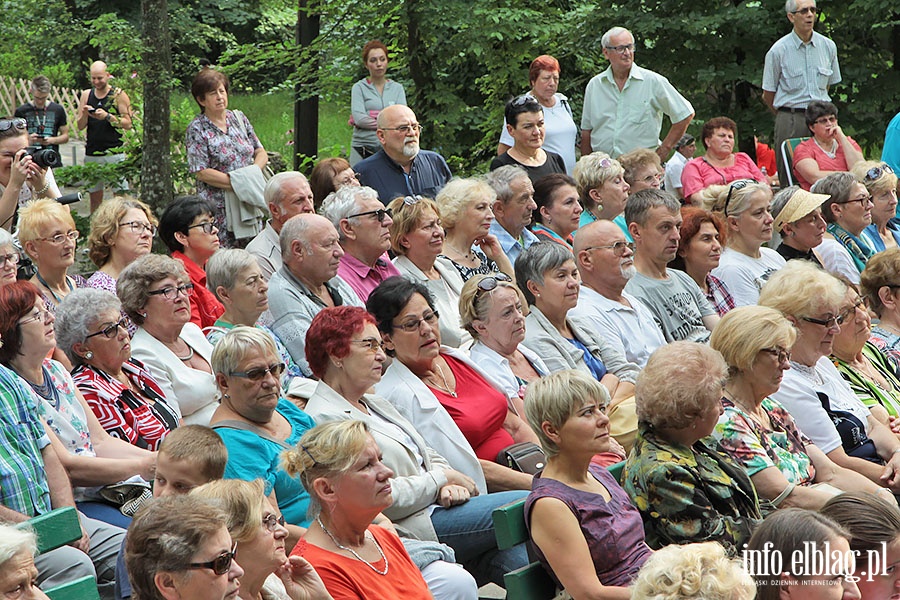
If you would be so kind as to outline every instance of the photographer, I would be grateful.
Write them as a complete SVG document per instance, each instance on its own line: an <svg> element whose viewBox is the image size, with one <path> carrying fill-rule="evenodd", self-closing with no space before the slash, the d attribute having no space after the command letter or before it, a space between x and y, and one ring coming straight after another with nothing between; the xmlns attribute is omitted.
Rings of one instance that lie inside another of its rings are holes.
<svg viewBox="0 0 900 600"><path fill-rule="evenodd" d="M2 117L0 121L0 226L11 231L19 205L23 206L29 200L39 198L55 198L61 195L50 168L41 164L40 150L36 158L29 149L29 136L25 119Z"/></svg>
<svg viewBox="0 0 900 600"><path fill-rule="evenodd" d="M51 83L45 75L37 75L31 82L30 90L32 101L19 106L15 111L15 116L26 119L30 145L47 148L59 153L59 145L69 141L69 128L65 110L60 104L50 101ZM50 166L62 166L58 163Z"/></svg>

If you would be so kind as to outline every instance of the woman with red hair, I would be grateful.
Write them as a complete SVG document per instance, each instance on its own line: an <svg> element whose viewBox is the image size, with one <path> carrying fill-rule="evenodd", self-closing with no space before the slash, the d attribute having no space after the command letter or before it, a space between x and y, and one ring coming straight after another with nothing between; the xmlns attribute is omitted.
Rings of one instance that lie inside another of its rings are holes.
<svg viewBox="0 0 900 600"><path fill-rule="evenodd" d="M686 206L681 209L683 221L680 233L679 246L676 257L668 266L686 272L697 284L721 317L735 306L735 301L724 282L712 275L711 271L718 266L725 242L725 231L723 223L713 213L696 207Z"/></svg>

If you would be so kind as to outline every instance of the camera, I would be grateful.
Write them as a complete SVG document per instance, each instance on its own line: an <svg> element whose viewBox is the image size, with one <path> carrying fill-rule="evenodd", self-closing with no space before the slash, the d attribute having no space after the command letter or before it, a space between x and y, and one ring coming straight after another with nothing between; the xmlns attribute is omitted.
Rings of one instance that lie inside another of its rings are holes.
<svg viewBox="0 0 900 600"><path fill-rule="evenodd" d="M52 149L46 148L42 148L38 146L28 146L25 150L25 154L32 157L35 164L42 168L46 168L51 167L56 168L63 167L59 153Z"/></svg>

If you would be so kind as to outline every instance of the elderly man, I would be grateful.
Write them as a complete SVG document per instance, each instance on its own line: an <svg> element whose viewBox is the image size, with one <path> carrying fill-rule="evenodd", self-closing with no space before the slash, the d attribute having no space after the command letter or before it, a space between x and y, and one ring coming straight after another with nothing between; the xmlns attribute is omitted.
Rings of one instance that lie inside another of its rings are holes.
<svg viewBox="0 0 900 600"><path fill-rule="evenodd" d="M707 342L712 330L719 320L717 313L690 276L680 271L667 269L667 264L676 257L682 221L679 201L672 195L661 190L650 188L639 192L629 197L625 210L625 217L635 244L634 265L636 272L624 289L633 296L640 299L651 311L667 342L680 340Z"/></svg>
<svg viewBox="0 0 900 600"><path fill-rule="evenodd" d="M814 31L818 12L815 0L786 0L785 7L787 18L793 26L792 31L777 41L766 54L762 84L764 102L775 115L774 149L776 153L779 182L789 181L780 150L783 140L796 137L809 137L810 133L805 120L805 109L812 100L830 101L829 87L841 81L841 77L835 42Z"/></svg>
<svg viewBox="0 0 900 600"><path fill-rule="evenodd" d="M64 108L59 104L49 100L51 89L51 82L45 75L38 75L32 79L30 89L32 101L17 107L14 116L26 119L30 145L51 149L59 153L59 144L65 144L69 139L67 116ZM56 167L63 165L50 165Z"/></svg>
<svg viewBox="0 0 900 600"><path fill-rule="evenodd" d="M389 277L401 275L386 253L390 246L391 212L382 205L375 191L369 187L346 186L329 196L321 211L322 215L329 220L338 232L343 253L337 275L346 282L363 302L380 283Z"/></svg>
<svg viewBox="0 0 900 600"><path fill-rule="evenodd" d="M490 233L496 236L505 254L513 266L520 253L539 240L528 228L532 220L532 213L537 207L534 198L534 187L525 169L516 165L506 165L488 173L485 180L498 196L492 206L495 219L491 224Z"/></svg>
<svg viewBox="0 0 900 600"><path fill-rule="evenodd" d="M419 140L422 128L413 111L404 105L393 105L383 109L377 119L376 135L383 148L374 155L356 164L354 169L361 184L375 189L381 202L385 205L397 197L421 195L432 199L453 176L444 158L437 153L419 148Z"/></svg>
<svg viewBox="0 0 900 600"><path fill-rule="evenodd" d="M263 230L247 245L246 250L255 255L265 279L269 280L274 273L282 267L282 261L279 234L287 220L296 215L314 212L313 194L309 183L304 175L295 171L287 171L276 174L267 183L264 194L271 216Z"/></svg>
<svg viewBox="0 0 900 600"><path fill-rule="evenodd" d="M575 240L574 252L582 283L577 305L570 314L587 320L599 334L632 362L643 368L653 351L666 343L661 331L649 309L636 298L624 290L627 283L635 274L634 259L634 244L627 241L624 233L618 225L609 220L598 220L580 229Z"/></svg>
<svg viewBox="0 0 900 600"><path fill-rule="evenodd" d="M655 149L661 161L665 161L669 154L686 131L694 115L693 107L663 76L634 64L635 42L633 35L625 28L613 27L601 37L604 56L610 61L610 67L590 80L585 91L582 124L581 150L583 156L595 151L604 151L614 158L636 148ZM663 141L658 141L664 115L669 116L672 125Z"/></svg>
<svg viewBox="0 0 900 600"><path fill-rule="evenodd" d="M326 218L313 214L302 214L289 219L284 225L279 236L283 265L270 279L268 295L270 312L274 321L271 328L284 344L294 361L307 377L312 376L305 354L305 337L311 321L323 308L343 305L364 306L353 290L336 275L343 252L336 229Z"/></svg>

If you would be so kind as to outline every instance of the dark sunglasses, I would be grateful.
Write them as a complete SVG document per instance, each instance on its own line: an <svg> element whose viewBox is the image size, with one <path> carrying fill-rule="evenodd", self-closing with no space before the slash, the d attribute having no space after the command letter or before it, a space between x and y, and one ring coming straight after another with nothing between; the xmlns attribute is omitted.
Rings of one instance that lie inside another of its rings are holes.
<svg viewBox="0 0 900 600"><path fill-rule="evenodd" d="M485 292L490 292L497 288L501 282L511 282L511 278L504 273L500 272L493 275L482 278L477 285L478 289L478 293Z"/></svg>
<svg viewBox="0 0 900 600"><path fill-rule="evenodd" d="M281 362L271 365L266 368L261 367L248 370L244 372L232 372L231 375L234 376L248 379L252 381L261 381L266 375L270 373L277 379L283 374L286 368L285 363Z"/></svg>
<svg viewBox="0 0 900 600"><path fill-rule="evenodd" d="M379 209L350 215L346 218L348 219L365 216L373 215L379 223L383 223L386 216L389 217L393 217L392 209L383 209Z"/></svg>
<svg viewBox="0 0 900 600"><path fill-rule="evenodd" d="M757 183L755 180L747 179L742 179L731 183L726 198L723 209L723 214L726 218L728 215L728 207L732 194L736 190L740 190L745 188L750 185Z"/></svg>
<svg viewBox="0 0 900 600"><path fill-rule="evenodd" d="M223 575L229 572L233 560L236 554L237 543L235 542L231 552L224 552L211 561L199 563L189 563L188 569L211 569L217 575Z"/></svg>
<svg viewBox="0 0 900 600"><path fill-rule="evenodd" d="M0 132L5 132L12 128L22 131L26 130L27 126L26 120L22 118L4 118L0 120Z"/></svg>
<svg viewBox="0 0 900 600"><path fill-rule="evenodd" d="M893 169L887 164L883 164L880 166L871 168L866 173L864 177L864 183L870 183L879 180L882 176L894 173Z"/></svg>

